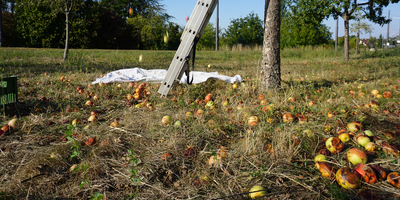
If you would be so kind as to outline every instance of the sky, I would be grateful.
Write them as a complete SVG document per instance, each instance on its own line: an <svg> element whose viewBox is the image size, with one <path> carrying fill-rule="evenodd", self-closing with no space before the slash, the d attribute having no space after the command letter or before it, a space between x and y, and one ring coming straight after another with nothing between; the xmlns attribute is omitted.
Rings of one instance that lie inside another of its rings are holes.
<svg viewBox="0 0 400 200"><path fill-rule="evenodd" d="M225 0L220 0L219 11L219 21L220 29L227 28L232 20L245 17L252 12L258 15L259 18L263 20L264 16L264 12L265 0L249 0L245 1ZM174 17L171 21L174 22L183 27L186 25L185 18L186 16L190 16L196 4L197 0L162 0L161 3L165 5L166 12L170 15ZM395 4L391 4L383 9L383 15L387 17L390 9L390 17L392 21L389 25L389 37L399 36L400 22L400 3ZM373 29L371 36L378 38L381 33L386 40L387 32L387 25L381 26L372 22L368 21L367 22L372 25ZM322 24L325 24L329 28L333 39L335 35L336 20L331 17L328 19L323 21ZM339 26L338 37L344 36L344 22L342 18L339 18ZM216 9L210 19L210 21L215 25L216 23ZM369 38L371 34L361 34L359 38ZM355 35L355 33L350 33L351 35ZM355 21L350 21L351 23Z"/></svg>

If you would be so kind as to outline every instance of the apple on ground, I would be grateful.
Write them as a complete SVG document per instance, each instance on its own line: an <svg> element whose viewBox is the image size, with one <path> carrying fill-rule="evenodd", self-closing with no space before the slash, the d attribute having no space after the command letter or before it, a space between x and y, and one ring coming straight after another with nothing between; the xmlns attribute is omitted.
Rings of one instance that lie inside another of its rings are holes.
<svg viewBox="0 0 400 200"><path fill-rule="evenodd" d="M249 195L251 199L253 199L261 197L266 195L266 192L264 187L259 185L254 185L249 191Z"/></svg>
<svg viewBox="0 0 400 200"><path fill-rule="evenodd" d="M364 163L363 164L367 163L367 156L365 152L357 148L351 148L351 149L347 151L346 156L347 156L347 160L354 165L356 165L360 163Z"/></svg>

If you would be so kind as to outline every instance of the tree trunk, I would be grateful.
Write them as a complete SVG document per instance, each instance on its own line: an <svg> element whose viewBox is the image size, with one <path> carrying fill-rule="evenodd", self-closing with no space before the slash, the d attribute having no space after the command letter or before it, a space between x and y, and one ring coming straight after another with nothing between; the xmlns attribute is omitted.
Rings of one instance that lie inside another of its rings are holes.
<svg viewBox="0 0 400 200"><path fill-rule="evenodd" d="M360 40L359 37L360 33L358 30L357 34L356 43L356 55L360 54L359 53L359 44Z"/></svg>
<svg viewBox="0 0 400 200"><path fill-rule="evenodd" d="M66 18L66 35L65 48L63 60L65 61L67 59L69 47L69 14L68 10L65 14Z"/></svg>
<svg viewBox="0 0 400 200"><path fill-rule="evenodd" d="M344 46L344 61L349 61L349 17L350 17L348 13L346 13L343 15L345 31Z"/></svg>
<svg viewBox="0 0 400 200"><path fill-rule="evenodd" d="M266 0L265 3L264 29L263 55L262 63L261 70L262 68L261 77L261 84L263 89L268 89L279 88L281 85L280 59L280 20L281 22L280 15L281 5L280 0Z"/></svg>
<svg viewBox="0 0 400 200"><path fill-rule="evenodd" d="M3 45L3 43L2 38L3 40L2 35L2 11L1 2L0 4L0 47L4 46Z"/></svg>

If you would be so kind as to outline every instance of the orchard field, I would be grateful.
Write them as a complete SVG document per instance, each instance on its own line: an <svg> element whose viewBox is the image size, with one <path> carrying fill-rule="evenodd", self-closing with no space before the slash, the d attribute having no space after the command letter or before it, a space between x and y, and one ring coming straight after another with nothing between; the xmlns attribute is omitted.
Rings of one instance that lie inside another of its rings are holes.
<svg viewBox="0 0 400 200"><path fill-rule="evenodd" d="M19 104L1 107L0 127L7 129L0 138L0 199L43 199L47 198L116 199L249 199L249 191L255 184L265 187L265 196L258 199L400 199L399 180L394 172L400 172L400 49L379 50L375 52L361 52L359 56L351 55L350 62L343 62L343 52L320 47L316 48L307 47L281 50L282 89L264 92L260 86L260 70L262 55L260 48L237 48L219 51L201 51L197 53L195 71L217 72L227 76L241 75L244 81L235 85L220 81L212 80L196 85L176 85L166 98L161 98L157 92L159 83L122 83L90 85L92 81L114 70L137 67L148 69L168 69L175 51L93 50L70 49L68 61L62 62L63 49L0 48L0 71L3 76L18 75ZM349 150L355 148L362 150L366 156L365 165L357 165L348 158ZM354 190L342 187L335 178L335 172L343 168L354 174L346 183L345 175L339 176L346 187L354 186ZM339 137L337 133L348 134L327 146L326 139ZM319 154L325 154L324 158L316 164L314 158ZM15 129L6 125L16 117ZM373 143L368 145L361 142L361 137ZM171 121L161 120L168 115ZM389 179L383 177L385 173L391 175Z"/></svg>

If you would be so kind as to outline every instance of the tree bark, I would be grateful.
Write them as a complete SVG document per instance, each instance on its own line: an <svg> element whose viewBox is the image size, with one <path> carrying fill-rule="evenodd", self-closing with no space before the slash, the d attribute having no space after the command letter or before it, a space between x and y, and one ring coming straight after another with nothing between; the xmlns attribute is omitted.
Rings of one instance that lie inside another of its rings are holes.
<svg viewBox="0 0 400 200"><path fill-rule="evenodd" d="M264 29L263 55L262 63L261 70L262 68L261 77L261 84L263 89L270 89L279 88L281 85L280 59L280 26L281 18L280 14L281 6L280 0L266 0L265 3Z"/></svg>
<svg viewBox="0 0 400 200"><path fill-rule="evenodd" d="M63 60L65 61L67 59L69 47L69 14L68 10L65 14L66 18L66 35L65 48Z"/></svg>
<svg viewBox="0 0 400 200"><path fill-rule="evenodd" d="M345 31L344 46L344 61L349 61L349 19L350 17L348 13L347 12L343 15Z"/></svg>

